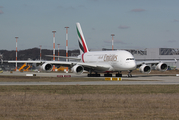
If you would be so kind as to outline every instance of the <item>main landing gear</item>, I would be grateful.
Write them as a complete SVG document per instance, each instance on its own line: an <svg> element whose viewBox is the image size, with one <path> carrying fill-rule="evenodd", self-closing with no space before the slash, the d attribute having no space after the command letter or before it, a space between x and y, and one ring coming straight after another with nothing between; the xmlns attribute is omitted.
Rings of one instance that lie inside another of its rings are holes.
<svg viewBox="0 0 179 120"><path fill-rule="evenodd" d="M88 73L88 77L100 77L100 74L96 73L94 74L93 75L91 71L89 75ZM108 71L105 75L104 73L104 77L112 77L112 73L111 75ZM122 77L122 75L121 71L117 73L116 76L117 77Z"/></svg>
<svg viewBox="0 0 179 120"><path fill-rule="evenodd" d="M112 74L109 74L109 72L106 74L104 74L104 77L112 77ZM121 71L117 73L116 76L117 77L122 77L122 75Z"/></svg>
<svg viewBox="0 0 179 120"><path fill-rule="evenodd" d="M118 73L117 75L116 73L116 77L122 77L122 75L121 71L119 72Z"/></svg>
<svg viewBox="0 0 179 120"><path fill-rule="evenodd" d="M100 77L101 75L96 72L93 74L92 74L91 70L90 73L86 76L91 77ZM111 76L113 75L108 72L104 74L104 77L113 77ZM122 77L122 72L120 70L116 75L116 77ZM132 73L131 75L132 70L129 70L127 76L128 77L132 77Z"/></svg>
<svg viewBox="0 0 179 120"><path fill-rule="evenodd" d="M90 73L86 76L91 77L100 77L100 73L99 75L96 71L95 74L92 74L92 70L90 70Z"/></svg>
<svg viewBox="0 0 179 120"><path fill-rule="evenodd" d="M117 73L116 76L117 77L122 77L122 75L121 71ZM104 74L104 77L112 77L112 74L106 73L108 74Z"/></svg>
<svg viewBox="0 0 179 120"><path fill-rule="evenodd" d="M94 74L89 74L86 76L91 77L100 77L100 74L96 74L98 73Z"/></svg>
<svg viewBox="0 0 179 120"><path fill-rule="evenodd" d="M112 77L112 74L108 74L110 73L108 71L107 74L104 74L104 77Z"/></svg>

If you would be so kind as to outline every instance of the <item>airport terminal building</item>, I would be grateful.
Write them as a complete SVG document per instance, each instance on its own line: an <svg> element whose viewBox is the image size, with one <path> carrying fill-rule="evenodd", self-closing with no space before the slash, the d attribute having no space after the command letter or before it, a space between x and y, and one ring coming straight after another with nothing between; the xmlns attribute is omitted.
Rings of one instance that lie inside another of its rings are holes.
<svg viewBox="0 0 179 120"><path fill-rule="evenodd" d="M134 55L134 56L136 60L140 61L151 60L149 61L157 60L162 61L173 60L177 59L175 60L179 61L179 48L174 49L176 48L148 48L144 50L126 50L130 52ZM172 68L177 68L178 70L179 66L179 62L175 62L177 63L167 63L169 67L170 66Z"/></svg>
<svg viewBox="0 0 179 120"><path fill-rule="evenodd" d="M179 69L179 48L147 48L143 50L131 49L124 49L132 53L136 60L139 61L147 61L147 60L151 61L158 60L160 61L175 60L176 58L177 62L175 63L167 63L169 67L170 66L171 69L175 69L175 68ZM110 50L112 49L107 49L104 48L102 49L103 51Z"/></svg>

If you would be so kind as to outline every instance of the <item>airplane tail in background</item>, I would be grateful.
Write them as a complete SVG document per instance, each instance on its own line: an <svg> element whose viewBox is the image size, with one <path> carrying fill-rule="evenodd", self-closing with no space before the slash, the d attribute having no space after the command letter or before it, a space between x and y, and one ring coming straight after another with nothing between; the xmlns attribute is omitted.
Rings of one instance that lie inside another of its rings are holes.
<svg viewBox="0 0 179 120"><path fill-rule="evenodd" d="M81 28L80 23L76 23L76 26L78 39L80 51L80 55L81 54L88 52L88 48L86 42Z"/></svg>

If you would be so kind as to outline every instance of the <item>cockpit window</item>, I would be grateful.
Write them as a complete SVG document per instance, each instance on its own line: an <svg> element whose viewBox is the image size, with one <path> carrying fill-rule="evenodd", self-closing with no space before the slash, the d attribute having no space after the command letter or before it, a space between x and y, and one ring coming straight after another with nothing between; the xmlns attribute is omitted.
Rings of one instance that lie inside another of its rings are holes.
<svg viewBox="0 0 179 120"><path fill-rule="evenodd" d="M134 58L128 58L125 60L134 60Z"/></svg>

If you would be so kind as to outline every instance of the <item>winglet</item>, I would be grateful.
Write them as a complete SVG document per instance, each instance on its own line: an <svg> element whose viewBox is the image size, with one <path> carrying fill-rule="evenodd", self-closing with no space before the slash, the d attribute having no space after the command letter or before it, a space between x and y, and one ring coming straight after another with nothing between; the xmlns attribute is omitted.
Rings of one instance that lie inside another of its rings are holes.
<svg viewBox="0 0 179 120"><path fill-rule="evenodd" d="M81 54L88 52L88 48L86 42L81 28L80 23L76 23L76 26L78 39L80 51L80 55Z"/></svg>

